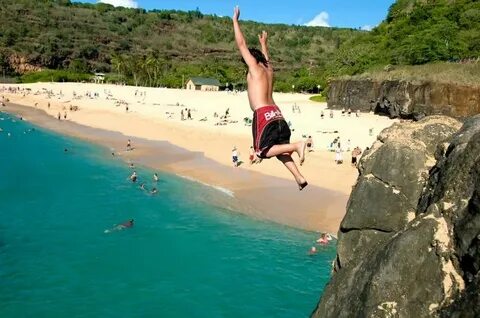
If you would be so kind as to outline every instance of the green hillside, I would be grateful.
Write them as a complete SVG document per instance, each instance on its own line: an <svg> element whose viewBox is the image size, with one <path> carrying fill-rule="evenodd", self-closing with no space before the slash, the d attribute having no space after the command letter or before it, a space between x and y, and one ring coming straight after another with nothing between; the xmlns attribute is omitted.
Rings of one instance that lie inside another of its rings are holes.
<svg viewBox="0 0 480 318"><path fill-rule="evenodd" d="M72 3L67 0L1 0L0 15L2 26L0 30L0 63L10 74L23 72L10 62L13 55L22 57L28 65L51 69L66 69L74 72L87 73L95 71L121 74L120 78L134 84L177 87L182 85L182 76L214 76L224 83L244 83L244 69L234 43L231 18L205 15L198 11L183 12L177 11L146 11L142 9L115 8L105 4L94 4ZM249 45L258 46L257 34L264 30L268 30L272 59L277 72L277 90L291 90L291 84L300 90L309 89L323 83L319 81L327 64L340 44L354 37L361 31L347 29L315 28L301 26L271 25L241 21Z"/></svg>
<svg viewBox="0 0 480 318"><path fill-rule="evenodd" d="M388 65L419 65L441 61L448 62L456 62L466 59L478 59L480 55L480 1L474 0L397 0L391 7L385 20L371 32L361 34L343 43L336 54L333 63L328 66L329 76L348 75L360 74L366 71Z"/></svg>
<svg viewBox="0 0 480 318"><path fill-rule="evenodd" d="M244 85L244 67L234 44L231 18L205 15L198 11L184 12L118 8L104 4L73 3L68 0L0 0L0 72L12 76L18 76L29 71L49 70L22 77L23 81L44 80L83 80L94 71L108 73L109 79L138 85L180 87L183 79L193 76L215 77L223 83ZM258 46L257 34L264 30L268 31L272 59L276 72L275 90L281 91L302 90L316 91L317 84L325 87L330 79L347 75L357 75L382 70L388 65L398 66L419 65L442 62L453 62L480 57L480 0L398 0L389 10L384 21L371 32L348 29L262 24L249 21L241 21L249 45ZM449 72L456 72L454 67L449 67ZM409 68L403 74L407 77Z"/></svg>

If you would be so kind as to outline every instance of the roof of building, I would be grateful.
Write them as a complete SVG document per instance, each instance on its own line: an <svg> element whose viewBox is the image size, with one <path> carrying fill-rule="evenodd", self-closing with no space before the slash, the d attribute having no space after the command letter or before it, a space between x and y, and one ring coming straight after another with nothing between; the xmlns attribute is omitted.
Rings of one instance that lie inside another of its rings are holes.
<svg viewBox="0 0 480 318"><path fill-rule="evenodd" d="M190 79L194 84L195 85L202 85L217 86L221 86L220 82L217 79L213 78L195 77L191 77Z"/></svg>

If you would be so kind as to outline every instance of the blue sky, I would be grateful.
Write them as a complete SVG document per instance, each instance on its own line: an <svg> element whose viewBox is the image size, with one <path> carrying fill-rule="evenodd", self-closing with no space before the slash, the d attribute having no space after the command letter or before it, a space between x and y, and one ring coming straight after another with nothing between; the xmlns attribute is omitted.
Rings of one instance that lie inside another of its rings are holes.
<svg viewBox="0 0 480 318"><path fill-rule="evenodd" d="M368 29L379 24L386 16L388 9L395 0L268 0L144 0L83 0L91 3L102 2L129 7L138 7L146 9L173 9L185 11L194 10L198 7L202 13L223 16L231 16L235 5L239 5L241 10L241 19L267 23L279 23L305 25L318 25L323 26L361 28Z"/></svg>

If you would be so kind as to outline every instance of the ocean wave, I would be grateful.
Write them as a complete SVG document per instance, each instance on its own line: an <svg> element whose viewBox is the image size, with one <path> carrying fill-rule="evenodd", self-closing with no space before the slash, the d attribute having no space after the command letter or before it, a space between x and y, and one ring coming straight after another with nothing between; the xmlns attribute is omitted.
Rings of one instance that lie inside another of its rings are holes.
<svg viewBox="0 0 480 318"><path fill-rule="evenodd" d="M198 183L221 192L233 198L234 197L234 192L226 188L216 185L209 184L201 181L197 179L187 176L182 175L178 175L182 178L193 182Z"/></svg>

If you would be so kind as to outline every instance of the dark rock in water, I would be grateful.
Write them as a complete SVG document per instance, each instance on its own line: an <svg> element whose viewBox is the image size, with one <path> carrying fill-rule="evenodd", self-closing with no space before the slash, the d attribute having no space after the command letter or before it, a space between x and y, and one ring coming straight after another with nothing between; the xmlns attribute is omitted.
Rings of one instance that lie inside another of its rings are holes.
<svg viewBox="0 0 480 318"><path fill-rule="evenodd" d="M421 120L425 115L445 115L460 118L464 118L480 113L480 86L471 86L446 83L402 81L396 80L377 81L368 79L335 80L331 82L328 97L328 108L335 109L349 108L354 111L358 110L366 112L371 111L394 118Z"/></svg>
<svg viewBox="0 0 480 318"><path fill-rule="evenodd" d="M373 146L361 159L359 169L360 175L350 197L345 217L340 227L337 254L333 276L312 316L323 317L480 317L480 114L467 120L461 128L459 122L447 117L436 116L428 117L416 123L397 124L383 131Z"/></svg>

